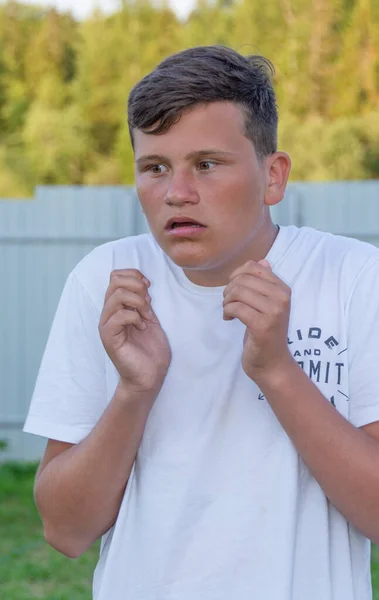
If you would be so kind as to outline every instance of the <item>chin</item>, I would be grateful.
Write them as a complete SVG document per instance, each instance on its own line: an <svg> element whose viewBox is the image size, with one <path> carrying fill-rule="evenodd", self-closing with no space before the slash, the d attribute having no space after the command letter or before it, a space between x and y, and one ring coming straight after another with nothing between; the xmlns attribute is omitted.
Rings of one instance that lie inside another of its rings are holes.
<svg viewBox="0 0 379 600"><path fill-rule="evenodd" d="M177 247L175 248L163 248L164 251L175 264L180 267L184 269L201 269L206 267L209 261L195 249L191 250Z"/></svg>
<svg viewBox="0 0 379 600"><path fill-rule="evenodd" d="M203 260L197 259L194 257L186 257L182 256L180 257L176 256L168 255L173 262L178 266L183 269L193 269L193 270L206 268L206 264Z"/></svg>

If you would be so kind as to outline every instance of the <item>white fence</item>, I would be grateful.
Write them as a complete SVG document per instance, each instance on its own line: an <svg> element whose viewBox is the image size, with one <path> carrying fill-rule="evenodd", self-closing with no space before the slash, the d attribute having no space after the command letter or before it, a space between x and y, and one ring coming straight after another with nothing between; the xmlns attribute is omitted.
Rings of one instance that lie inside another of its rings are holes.
<svg viewBox="0 0 379 600"><path fill-rule="evenodd" d="M94 247L110 240L149 231L133 188L119 187L39 187L35 199L22 201L0 200L0 279L2 286L0 301L0 438L8 441L8 450L1 455L3 459L18 459L33 460L41 457L45 441L21 432L50 326L66 277L78 261ZM283 202L272 210L275 222L282 224L310 225L319 229L358 238L379 246L379 182L338 182L323 184L291 184Z"/></svg>

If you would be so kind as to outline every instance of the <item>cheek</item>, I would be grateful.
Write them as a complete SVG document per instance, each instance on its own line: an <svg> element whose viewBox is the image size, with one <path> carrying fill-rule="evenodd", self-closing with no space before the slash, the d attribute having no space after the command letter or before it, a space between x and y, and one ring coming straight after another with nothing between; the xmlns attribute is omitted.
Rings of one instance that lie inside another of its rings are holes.
<svg viewBox="0 0 379 600"><path fill-rule="evenodd" d="M259 177L254 178L250 173L248 177L241 178L238 190L236 190L236 196L239 200L240 209L246 216L250 215L256 217L257 214L260 213L264 205L264 198L263 187Z"/></svg>
<svg viewBox="0 0 379 600"><path fill-rule="evenodd" d="M161 206L162 195L162 191L158 185L154 181L142 180L136 179L136 188L137 194L143 209L147 214L153 212Z"/></svg>
<svg viewBox="0 0 379 600"><path fill-rule="evenodd" d="M213 190L216 193L208 193L209 202L208 206L212 206L212 211L216 217L223 220L228 217L234 220L249 222L249 216L254 217L261 209L263 203L262 198L262 194L259 183L250 175L246 178L246 172L241 172L241 176L237 178L225 179L217 185L217 189Z"/></svg>
<svg viewBox="0 0 379 600"><path fill-rule="evenodd" d="M256 199L260 196L262 183L259 174L252 169L250 171L247 169L243 171L239 180L239 185L241 196L248 198L252 197L252 198Z"/></svg>

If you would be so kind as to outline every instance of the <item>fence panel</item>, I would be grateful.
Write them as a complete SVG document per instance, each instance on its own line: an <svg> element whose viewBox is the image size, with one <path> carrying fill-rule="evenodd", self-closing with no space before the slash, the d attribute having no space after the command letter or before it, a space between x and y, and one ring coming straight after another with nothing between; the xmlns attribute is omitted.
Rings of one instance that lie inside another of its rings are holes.
<svg viewBox="0 0 379 600"><path fill-rule="evenodd" d="M133 188L121 187L62 187L37 187L35 200L0 200L0 277L3 284L0 296L0 332L2 343L0 347L0 439L8 439L8 451L2 454L2 459L39 459L46 443L37 437L21 433L47 337L65 280L76 263L95 247L110 240L146 232L148 228ZM379 246L379 182L334 182L322 184L290 183L284 201L272 209L273 219L280 224L309 225L325 231L356 237Z"/></svg>
<svg viewBox="0 0 379 600"><path fill-rule="evenodd" d="M2 459L25 459L32 460L40 457L46 443L38 437L21 433L46 340L64 283L70 271L93 248L110 240L143 232L148 230L132 188L87 188L73 187L45 188L38 188L35 200L17 201L0 201L0 277L3 284L3 292L0 296L0 330L2 342L0 349L0 438L8 441L8 451L2 454Z"/></svg>

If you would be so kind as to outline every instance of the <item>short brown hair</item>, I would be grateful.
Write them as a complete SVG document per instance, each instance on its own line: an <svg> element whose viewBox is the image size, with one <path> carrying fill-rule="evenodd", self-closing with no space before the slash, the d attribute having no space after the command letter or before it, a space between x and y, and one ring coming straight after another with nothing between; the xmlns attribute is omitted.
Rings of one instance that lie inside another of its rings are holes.
<svg viewBox="0 0 379 600"><path fill-rule="evenodd" d="M278 116L275 93L272 80L275 72L272 63L262 56L256 55L245 57L232 49L219 45L190 48L168 57L134 87L130 94L128 104L128 121L131 138L134 129L157 135L167 132L180 118L183 112L198 104L219 101L232 101L241 107L245 114L246 129L245 134L253 143L257 154L261 159L277 150L277 138Z"/></svg>

